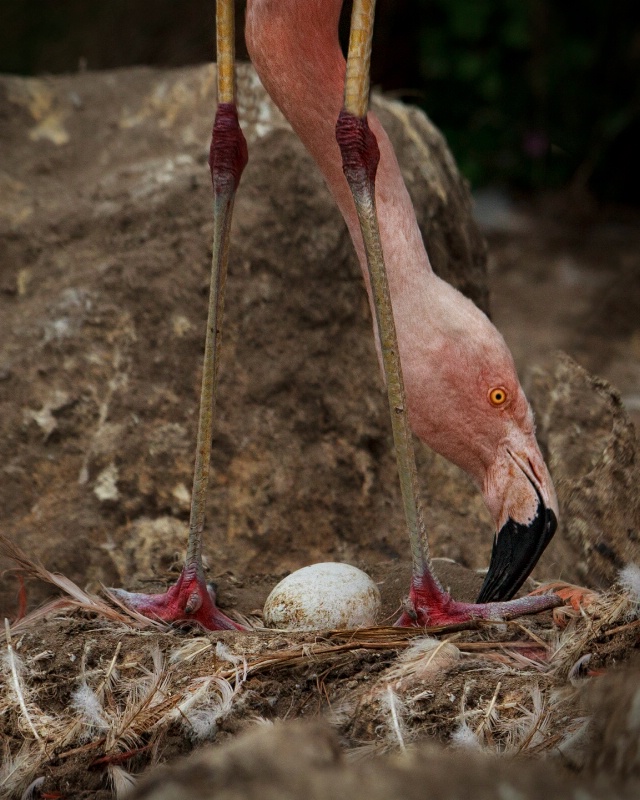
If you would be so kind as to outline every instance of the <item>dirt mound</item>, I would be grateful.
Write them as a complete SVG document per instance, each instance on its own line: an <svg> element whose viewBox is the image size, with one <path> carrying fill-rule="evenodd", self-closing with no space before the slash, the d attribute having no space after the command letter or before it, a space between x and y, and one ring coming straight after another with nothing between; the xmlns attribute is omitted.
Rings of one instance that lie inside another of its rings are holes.
<svg viewBox="0 0 640 800"><path fill-rule="evenodd" d="M141 800L204 800L211 798L307 797L316 800L344 797L387 800L393 797L424 799L426 785L430 795L446 800L468 797L471 786L474 798L516 797L531 800L580 795L607 800L611 798L634 797L640 788L637 752L632 740L639 733L637 720L628 727L618 724L629 712L629 702L638 697L638 671L629 671L606 681L600 690L609 692L609 701L597 709L601 712L592 724L598 733L608 730L607 744L615 746L605 762L599 753L602 743L595 730L584 735L591 740L585 751L602 765L603 771L576 779L558 764L546 764L543 770L538 762L493 757L476 751L462 753L430 745L417 747L398 755L353 764L346 761L337 737L326 724L293 722L257 730L223 747L202 749L198 754L171 767L156 770L133 795Z"/></svg>
<svg viewBox="0 0 640 800"><path fill-rule="evenodd" d="M0 87L0 134L3 140L2 269L0 280L0 424L1 498L5 533L50 567L89 587L165 579L181 559L189 506L211 243L211 186L206 161L213 109L215 70L205 67L173 71L133 70L45 79L3 78ZM241 114L252 152L236 205L208 517L207 555L214 576L220 576L222 602L236 602L235 589L256 573L269 577L323 558L342 559L361 564L407 557L384 394L372 343L370 316L359 270L346 229L314 165L247 66L240 73ZM485 248L470 214L470 199L440 135L420 112L378 98L375 104L395 143L437 271L486 305ZM480 566L489 553L491 533L475 533L479 502L458 478L465 500L451 496L456 522L435 502L432 523L441 554ZM6 583L0 599L4 608L14 609L13 592ZM469 515L468 540L457 537L463 515ZM30 592L34 602L43 597L35 586Z"/></svg>
<svg viewBox="0 0 640 800"><path fill-rule="evenodd" d="M464 750L444 757L468 788L469 749L482 756L506 757L494 771L493 761L477 760L474 773L483 786L514 779L527 797L538 797L542 786L532 775L549 775L550 784L581 786L594 777L607 791L637 784L637 672L615 692L601 673L628 659L637 647L640 570L629 584L590 599L581 610L563 609L556 624L550 614L506 623L475 622L453 628L424 630L383 627L345 631L288 632L260 630L206 634L159 629L148 620L137 620L65 583L72 596L13 624L0 676L0 714L4 751L0 786L7 797L19 797L33 783L47 796L107 798L128 788L148 765L186 753L214 739L214 755L203 755L195 769L177 766L170 781L166 773L150 786L183 786L185 792L199 790L195 775L212 775L213 786L243 793L261 768L277 790L301 798L304 785L283 778L293 753L279 751L279 734L271 741L271 727L261 738L219 753L217 745L262 722L323 716L353 758L367 759L392 751L417 750L405 780L417 772L424 745L451 744ZM512 756L556 758L558 765L541 771L539 762L515 768L509 764ZM334 776L338 782L356 780L361 771L343 769ZM380 764L381 780L394 780L393 762ZM317 763L308 763L307 781L330 779L316 774ZM585 688L595 694L595 703L583 698ZM583 777L561 772L564 764ZM265 758L252 759L249 753L262 751Z"/></svg>
<svg viewBox="0 0 640 800"><path fill-rule="evenodd" d="M535 370L528 393L536 410L538 440L548 455L548 465L558 493L562 524L561 534L553 540L546 553L547 574L555 569L557 577L592 586L608 586L615 580L620 569L630 562L640 564L640 460L635 430L621 402L619 393L608 382L587 372L566 355L559 354L550 370Z"/></svg>
<svg viewBox="0 0 640 800"><path fill-rule="evenodd" d="M211 232L211 189L206 163L215 72L205 67L168 72L141 69L40 80L0 79L0 133L3 143L0 212L0 503L3 533L49 567L93 591L102 583L134 589L166 586L181 567L186 533L207 296ZM0 704L4 751L0 788L19 797L33 780L48 796L106 797L155 760L181 754L211 738L221 742L247 727L256 715L271 720L326 713L346 746L374 753L427 738L447 742L457 735L493 752L540 754L562 747L565 754L588 713L573 683L627 658L639 641L633 590L619 588L601 596L588 613L568 612L569 626L560 630L549 615L533 621L447 632L445 641L389 628L291 635L276 631L202 636L145 625L41 570L27 586L29 608L63 587L75 598L12 625L3 665ZM241 72L242 115L252 152L236 206L205 551L223 605L252 615L282 574L315 560L343 560L365 567L381 587L384 617L393 620L408 585L409 561L382 384L373 346L368 305L347 233L315 168L248 68ZM535 383L539 428L560 493L563 518L554 544L535 574L607 584L622 561L638 557L637 452L632 430L612 390L564 359ZM436 269L486 308L485 256L466 191L442 139L421 113L378 98L375 106L394 141ZM474 599L491 548L491 524L478 493L457 469L421 447L418 456L432 550L465 566L439 562L443 582L461 599ZM16 618L16 581L6 573L0 587L3 614Z"/></svg>

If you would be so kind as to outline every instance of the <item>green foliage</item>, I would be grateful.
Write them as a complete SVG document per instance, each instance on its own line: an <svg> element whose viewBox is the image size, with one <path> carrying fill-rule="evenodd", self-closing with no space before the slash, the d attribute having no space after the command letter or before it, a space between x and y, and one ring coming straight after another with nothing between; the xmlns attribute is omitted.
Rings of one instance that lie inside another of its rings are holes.
<svg viewBox="0 0 640 800"><path fill-rule="evenodd" d="M419 82L424 92L423 105L436 124L443 130L465 174L474 185L499 181L528 188L558 186L571 181L610 197L638 202L636 188L630 176L637 162L637 143L640 139L640 17L638 4L633 0L604 3L600 0L460 0L417 0Z"/></svg>
<svg viewBox="0 0 640 800"><path fill-rule="evenodd" d="M445 134L461 167L474 185L501 182L525 188L544 188L572 184L611 199L639 202L635 178L640 127L640 2L635 0L378 0L374 60L374 80L397 92L400 86L411 103L420 98L426 111ZM28 74L75 70L81 62L96 70L132 64L175 65L209 60L213 51L213 0L107 0L0 0L0 70ZM345 0L343 35L348 27L349 2ZM241 28L239 24L238 51L242 58ZM240 11L245 0L236 0Z"/></svg>

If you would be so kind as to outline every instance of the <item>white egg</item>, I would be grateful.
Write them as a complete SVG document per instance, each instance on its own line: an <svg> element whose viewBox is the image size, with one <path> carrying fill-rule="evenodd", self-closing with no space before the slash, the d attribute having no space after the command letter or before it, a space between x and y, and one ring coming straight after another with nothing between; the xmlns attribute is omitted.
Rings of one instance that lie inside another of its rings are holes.
<svg viewBox="0 0 640 800"><path fill-rule="evenodd" d="M281 629L296 630L340 629L368 626L375 624L381 605L378 587L366 573L355 567L344 563L326 562L310 565L294 572L282 580L271 592L265 603L263 617L266 626Z"/></svg>

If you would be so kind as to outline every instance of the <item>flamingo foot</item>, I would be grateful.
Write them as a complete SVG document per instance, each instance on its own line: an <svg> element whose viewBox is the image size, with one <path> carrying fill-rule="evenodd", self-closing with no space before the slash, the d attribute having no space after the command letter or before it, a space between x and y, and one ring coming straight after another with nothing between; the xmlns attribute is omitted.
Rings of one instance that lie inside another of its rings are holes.
<svg viewBox="0 0 640 800"><path fill-rule="evenodd" d="M580 609L589 607L598 597L598 593L592 590L572 584L561 581L555 581L541 586L534 590L530 595L540 595L551 591L562 599L566 605L568 605L576 611L580 611Z"/></svg>
<svg viewBox="0 0 640 800"><path fill-rule="evenodd" d="M556 581L540 586L530 594L539 595L551 591L563 600L563 606L555 609L553 613L553 621L558 627L565 628L570 619L579 616L583 609L588 609L598 597L598 593L589 589L561 581Z"/></svg>
<svg viewBox="0 0 640 800"><path fill-rule="evenodd" d="M396 627L424 627L453 625L475 619L486 619L500 621L511 619L520 616L534 614L554 608L562 604L562 599L554 594L533 596L529 595L509 601L484 603L467 603L456 601L446 592L439 587L429 574L412 581L409 597L405 605L405 609L395 624Z"/></svg>
<svg viewBox="0 0 640 800"><path fill-rule="evenodd" d="M202 575L196 566L185 566L177 583L170 587L165 593L157 594L134 593L119 589L109 589L111 593L126 606L147 617L169 623L192 623L208 630L245 630L245 628L229 618L217 608L215 591L212 585L206 584Z"/></svg>

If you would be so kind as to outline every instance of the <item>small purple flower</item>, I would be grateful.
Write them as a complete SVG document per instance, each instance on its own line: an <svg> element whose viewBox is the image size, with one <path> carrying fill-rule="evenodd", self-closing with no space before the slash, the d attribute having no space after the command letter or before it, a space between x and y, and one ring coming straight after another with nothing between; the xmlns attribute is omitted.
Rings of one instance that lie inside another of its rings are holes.
<svg viewBox="0 0 640 800"><path fill-rule="evenodd" d="M548 153L550 142L548 137L545 132L538 130L526 131L523 136L522 143L523 150L527 156L533 159L539 159L544 157Z"/></svg>

